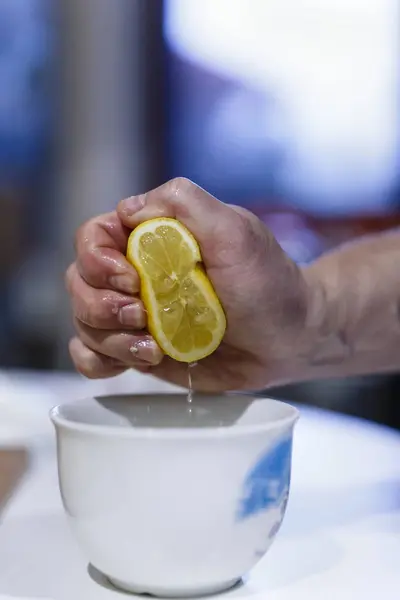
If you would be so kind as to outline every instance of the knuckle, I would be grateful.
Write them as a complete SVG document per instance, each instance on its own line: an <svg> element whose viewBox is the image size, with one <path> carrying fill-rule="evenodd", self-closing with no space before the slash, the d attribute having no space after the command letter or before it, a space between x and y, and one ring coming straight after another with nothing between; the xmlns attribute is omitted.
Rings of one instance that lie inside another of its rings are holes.
<svg viewBox="0 0 400 600"><path fill-rule="evenodd" d="M77 229L74 236L74 245L75 253L77 254L79 253L80 245L81 240L85 238L85 233L87 225L88 222L84 222L86 223L81 224Z"/></svg>
<svg viewBox="0 0 400 600"><path fill-rule="evenodd" d="M70 295L72 295L73 287L73 282L75 270L75 263L71 263L73 264L70 264L65 273L64 277L64 281L65 287L67 291Z"/></svg>
<svg viewBox="0 0 400 600"><path fill-rule="evenodd" d="M104 299L94 300L87 297L80 297L75 306L75 315L80 321L94 328L100 328L108 322L114 313L114 310L110 308L110 303Z"/></svg>
<svg viewBox="0 0 400 600"><path fill-rule="evenodd" d="M176 177L170 181L168 185L169 185L171 189L171 194L179 196L182 194L186 194L193 190L197 187L191 180L185 177Z"/></svg>
<svg viewBox="0 0 400 600"><path fill-rule="evenodd" d="M237 228L237 232L238 236L237 236L241 244L245 248L249 246L249 244L253 242L254 234L255 234L254 230L253 225L247 213L242 212L238 213Z"/></svg>
<svg viewBox="0 0 400 600"><path fill-rule="evenodd" d="M268 250L269 242L269 236L266 234L267 230L255 215L244 208L236 211L238 216L237 231L238 248L244 255L254 257L254 258L258 256L263 257Z"/></svg>
<svg viewBox="0 0 400 600"><path fill-rule="evenodd" d="M98 261L101 256L101 251L96 251L96 249L92 247L87 247L89 248L82 249L77 258L77 264L79 272L86 281L89 282L97 281L101 276L101 263Z"/></svg>
<svg viewBox="0 0 400 600"><path fill-rule="evenodd" d="M95 327L102 325L106 321L107 321L112 312L110 309L110 302L106 299L102 298L95 301L87 299L85 304L87 316L89 321L88 325L89 324Z"/></svg>
<svg viewBox="0 0 400 600"><path fill-rule="evenodd" d="M99 221L101 220L101 216L97 216L90 219L81 224L76 231L74 238L74 246L76 254L80 254L87 245L91 246L91 241L94 236L96 229L99 225Z"/></svg>
<svg viewBox="0 0 400 600"><path fill-rule="evenodd" d="M77 314L73 306L72 313L72 321L74 329L77 335L80 337L82 336L82 331L84 324L77 316ZM71 340L73 341L70 344L70 350L74 347L73 343L74 345L75 340Z"/></svg>
<svg viewBox="0 0 400 600"><path fill-rule="evenodd" d="M94 379L99 376L99 360L96 354L88 348L86 347L76 339L71 340L69 347L70 355L76 370L81 374L87 378Z"/></svg>
<svg viewBox="0 0 400 600"><path fill-rule="evenodd" d="M121 308L121 301L117 298L105 295L99 295L97 290L89 290L87 294L80 292L72 295L73 305L73 312L75 317L78 321L95 329L107 329L112 326L119 327L118 314ZM139 309L138 313L140 317Z"/></svg>
<svg viewBox="0 0 400 600"><path fill-rule="evenodd" d="M75 362L75 367L78 372L82 375L88 379L95 379L99 378L101 374L95 361L91 360L87 360L82 362Z"/></svg>

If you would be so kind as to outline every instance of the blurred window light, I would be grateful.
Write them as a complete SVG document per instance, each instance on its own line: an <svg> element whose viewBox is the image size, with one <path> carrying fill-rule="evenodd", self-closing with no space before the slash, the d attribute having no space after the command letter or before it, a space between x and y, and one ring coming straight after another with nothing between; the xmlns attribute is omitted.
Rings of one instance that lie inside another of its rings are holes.
<svg viewBox="0 0 400 600"><path fill-rule="evenodd" d="M235 82L242 91L223 94L208 104L204 99L203 127L208 137L199 141L203 153L193 150L191 170L206 184L208 176L215 183L233 171L244 169L254 154L260 191L265 194L271 188L271 180L282 195L306 209L320 212L373 211L388 207L399 175L399 66L398 62L399 0L189 0L166 0L165 36L171 52L194 70L201 69L219 79ZM246 178L235 173L238 183L245 188ZM254 109L255 94L264 98ZM213 168L205 155L218 159ZM207 96L207 89L198 87L197 94ZM218 160L219 153L225 155L225 167ZM174 114L176 128L179 132L179 114ZM274 152L281 160L271 161ZM170 86L173 101L174 81ZM179 142L174 151L180 155ZM179 155L174 165L179 169ZM190 128L190 120L184 126Z"/></svg>

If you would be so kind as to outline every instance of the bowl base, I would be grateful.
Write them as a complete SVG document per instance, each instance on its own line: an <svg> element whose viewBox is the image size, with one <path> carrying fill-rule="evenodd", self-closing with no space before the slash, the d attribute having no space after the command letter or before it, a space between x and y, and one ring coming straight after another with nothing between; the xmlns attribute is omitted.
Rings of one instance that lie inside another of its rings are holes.
<svg viewBox="0 0 400 600"><path fill-rule="evenodd" d="M108 578L114 587L129 593L141 595L145 594L162 598L184 598L206 596L217 594L225 591L233 587L239 583L240 579L235 579L220 583L215 585L190 588L179 588L147 587L137 586L133 583L129 583L113 578Z"/></svg>

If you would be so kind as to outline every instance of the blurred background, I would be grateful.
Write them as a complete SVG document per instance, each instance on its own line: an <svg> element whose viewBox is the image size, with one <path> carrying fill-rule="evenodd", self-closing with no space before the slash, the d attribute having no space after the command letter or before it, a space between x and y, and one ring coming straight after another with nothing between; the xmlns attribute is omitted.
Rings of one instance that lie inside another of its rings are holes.
<svg viewBox="0 0 400 600"><path fill-rule="evenodd" d="M400 89L399 0L0 0L0 369L71 370L66 344L71 332L68 303L63 286L63 272L73 256L72 244L75 227L89 217L112 209L121 197L141 192L177 175L189 177L222 199L251 208L272 228L282 246L299 262L308 262L336 244L366 233L400 225ZM362 416L400 428L400 377L386 376L307 384L274 391L276 395Z"/></svg>

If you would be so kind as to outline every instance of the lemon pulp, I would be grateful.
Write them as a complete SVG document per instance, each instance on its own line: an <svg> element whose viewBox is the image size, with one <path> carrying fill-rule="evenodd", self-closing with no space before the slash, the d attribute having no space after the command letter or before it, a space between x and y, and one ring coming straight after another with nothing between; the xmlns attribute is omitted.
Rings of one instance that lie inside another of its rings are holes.
<svg viewBox="0 0 400 600"><path fill-rule="evenodd" d="M148 316L148 329L165 354L179 361L188 363L195 362L211 354L221 343L226 327L225 315L220 302L201 264L202 260L199 245L191 233L178 220L167 218L157 218L142 223L131 233L128 241L127 258L136 269L141 281L141 296Z"/></svg>

